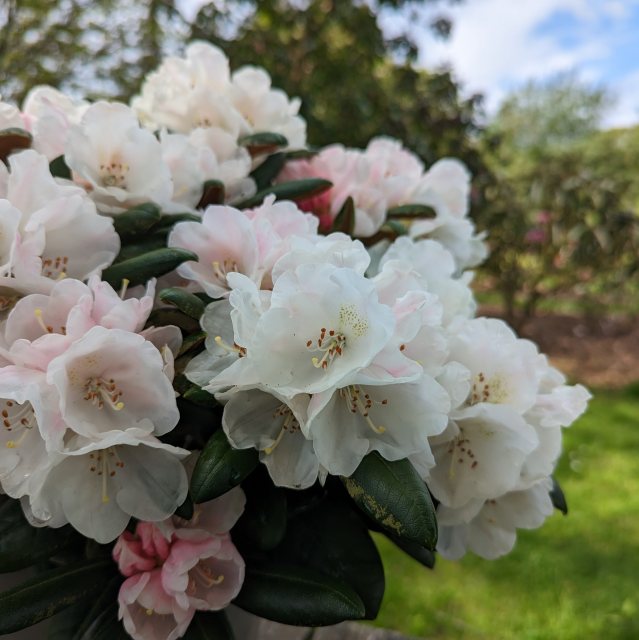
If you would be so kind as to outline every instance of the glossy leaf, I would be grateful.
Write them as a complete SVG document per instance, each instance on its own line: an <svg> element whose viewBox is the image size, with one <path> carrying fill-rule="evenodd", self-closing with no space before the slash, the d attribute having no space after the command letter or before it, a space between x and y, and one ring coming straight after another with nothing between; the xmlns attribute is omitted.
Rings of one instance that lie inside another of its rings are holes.
<svg viewBox="0 0 639 640"><path fill-rule="evenodd" d="M122 245L116 258L114 264L120 263L126 260L166 247L166 233L152 231L145 237L134 242L128 242Z"/></svg>
<svg viewBox="0 0 639 640"><path fill-rule="evenodd" d="M195 503L205 502L220 496L239 484L256 468L259 462L258 452L254 449L233 449L229 443L225 434L222 430L218 430L209 439L196 464L191 481L191 495Z"/></svg>
<svg viewBox="0 0 639 640"><path fill-rule="evenodd" d="M61 155L51 161L49 165L49 169L52 175L55 177L67 179L71 179L72 175L70 169L66 163L64 156L65 155Z"/></svg>
<svg viewBox="0 0 639 640"><path fill-rule="evenodd" d="M117 600L118 592L123 581L124 577L116 575L108 584L103 591L91 604L91 606L84 608L84 615L77 625L72 636L67 636L66 640L70 638L73 640L89 640L95 638L98 628L107 623L112 616L117 621ZM126 638L127 636L113 635L114 638L122 637ZM123 632L122 623L118 623ZM113 610L114 604L116 607L115 613Z"/></svg>
<svg viewBox="0 0 639 640"><path fill-rule="evenodd" d="M214 395L202 389L196 385L194 385L184 392L183 398L199 406L208 407L215 407L220 405L215 398Z"/></svg>
<svg viewBox="0 0 639 640"><path fill-rule="evenodd" d="M165 248L155 250L110 266L103 271L102 278L118 290L124 280L128 280L130 286L145 284L149 279L163 275L172 271L185 261L198 261L197 255L187 250L175 248Z"/></svg>
<svg viewBox="0 0 639 640"><path fill-rule="evenodd" d="M175 287L160 290L159 297L161 301L174 306L187 315L199 321L205 310L205 305L198 297L182 288Z"/></svg>
<svg viewBox="0 0 639 640"><path fill-rule="evenodd" d="M270 184L279 174L283 168L286 162L286 154L279 152L271 155L255 169L251 172L250 176L255 182L258 190L262 190Z"/></svg>
<svg viewBox="0 0 639 640"><path fill-rule="evenodd" d="M19 501L15 500L7 500L0 509L0 572L5 573L20 570L47 559L72 545L81 541L80 536L69 526L58 529L32 527L24 517Z"/></svg>
<svg viewBox="0 0 639 640"><path fill-rule="evenodd" d="M20 128L8 128L6 129L0 130L0 161L6 161L9 156L12 152L30 148L32 143L32 135L27 131Z"/></svg>
<svg viewBox="0 0 639 640"><path fill-rule="evenodd" d="M147 326L154 326L175 325L187 333L199 331L199 323L194 319L175 308L155 309L149 316Z"/></svg>
<svg viewBox="0 0 639 640"><path fill-rule="evenodd" d="M175 515L185 520L189 520L193 517L194 513L194 504L191 497L188 493L187 496L183 503L175 510Z"/></svg>
<svg viewBox="0 0 639 640"><path fill-rule="evenodd" d="M77 636L72 640L130 640L130 636L127 634L121 621L118 620L118 605L115 599L92 620L92 623L81 636Z"/></svg>
<svg viewBox="0 0 639 640"><path fill-rule="evenodd" d="M204 183L203 188L202 195L198 203L196 208L201 209L208 207L206 206L223 204L225 199L225 188L224 183L218 180L208 180Z"/></svg>
<svg viewBox="0 0 639 640"><path fill-rule="evenodd" d="M436 217L436 212L431 206L420 204L406 204L389 209L386 215L390 218L395 217L402 218L404 217L409 218L424 218L428 219Z"/></svg>
<svg viewBox="0 0 639 640"><path fill-rule="evenodd" d="M198 349L204 345L206 338L206 333L200 331L196 333L189 335L185 337L179 350L178 355L180 356L193 350Z"/></svg>
<svg viewBox="0 0 639 640"><path fill-rule="evenodd" d="M113 216L114 227L119 236L124 240L144 234L161 220L161 212L158 206L152 203L143 203L127 210L119 214Z"/></svg>
<svg viewBox="0 0 639 640"><path fill-rule="evenodd" d="M362 619L365 614L365 607L356 592L346 584L325 574L310 568L293 565L270 563L265 563L258 566L247 566L244 584L240 593L234 602L239 607L258 616L285 624L301 626L323 626L335 624L345 620Z"/></svg>
<svg viewBox="0 0 639 640"><path fill-rule="evenodd" d="M355 207L353 198L349 196L340 210L333 223L332 231L337 232L341 232L351 236L353 235L355 227Z"/></svg>
<svg viewBox="0 0 639 640"><path fill-rule="evenodd" d="M270 551L279 545L286 533L287 521L287 503L286 494L284 490L273 485L268 476L264 467L257 470L242 486L247 500L243 514L233 529L234 540L241 540L241 546L253 550Z"/></svg>
<svg viewBox="0 0 639 640"><path fill-rule="evenodd" d="M89 564L85 563L71 566L67 566L37 574L33 579L0 594L0 634L10 633L25 628L52 616L66 608L82 601L90 601L104 591L105 587L113 577L117 569L112 559Z"/></svg>
<svg viewBox="0 0 639 640"><path fill-rule="evenodd" d="M245 147L253 157L271 153L281 147L285 147L289 144L286 137L280 134L271 132L256 133L251 135L245 136L239 140L239 144Z"/></svg>
<svg viewBox="0 0 639 640"><path fill-rule="evenodd" d="M281 544L270 556L278 560L320 571L349 585L359 596L365 607L365 618L373 620L377 617L384 593L385 583L383 564L376 546L362 520L346 500L325 499L317 507L289 520L285 536Z"/></svg>
<svg viewBox="0 0 639 640"><path fill-rule="evenodd" d="M257 193L254 196L234 205L238 208L244 208L255 207L261 204L266 196L273 194L277 200L300 200L316 196L324 192L332 187L332 183L327 180L319 178L308 178L278 184L268 187Z"/></svg>
<svg viewBox="0 0 639 640"><path fill-rule="evenodd" d="M196 613L182 640L236 640L232 629L224 612L200 612Z"/></svg>
<svg viewBox="0 0 639 640"><path fill-rule="evenodd" d="M414 542L394 537L388 534L388 537L398 548L424 566L430 569L434 568L436 559L435 552Z"/></svg>
<svg viewBox="0 0 639 640"><path fill-rule="evenodd" d="M364 458L352 476L343 480L348 492L355 502L365 514L394 536L415 542L430 549L434 549L437 541L437 524L434 506L426 485L408 460L388 461L382 458L376 451Z"/></svg>
<svg viewBox="0 0 639 640"><path fill-rule="evenodd" d="M568 507L566 498L561 487L556 479L552 477L553 486L550 492L550 496L552 503L554 507L565 515L569 514L568 513Z"/></svg>

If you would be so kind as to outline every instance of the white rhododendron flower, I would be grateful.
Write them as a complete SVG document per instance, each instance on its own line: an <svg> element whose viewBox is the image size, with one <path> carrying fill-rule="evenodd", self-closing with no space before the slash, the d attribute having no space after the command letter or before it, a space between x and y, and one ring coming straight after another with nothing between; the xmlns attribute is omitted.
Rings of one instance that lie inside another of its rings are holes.
<svg viewBox="0 0 639 640"><path fill-rule="evenodd" d="M141 94L133 99L132 106L146 126L155 129L164 127L175 132L188 133L197 128L213 128L230 134L237 144L240 137L256 133L271 132L283 134L292 148L303 148L306 143L306 128L304 120L297 114L301 105L298 99L290 100L282 90L272 89L269 75L262 69L255 67L244 67L230 75L229 62L223 52L213 45L203 42L194 42L187 47L184 58L170 57L164 60L158 69L150 74L142 88Z"/></svg>
<svg viewBox="0 0 639 640"><path fill-rule="evenodd" d="M167 57L146 78L131 105L102 101L91 103L45 86L32 88L21 109L0 101L0 493L5 493L7 525L38 527L71 528L106 548L122 575L117 613L126 634L136 640L174 640L199 631L232 602L251 610L267 572L321 570L325 535L344 527L325 556L328 578L360 541L381 596L381 568L366 550L368 529L384 530L401 548L420 540L451 560L471 552L492 560L512 550L519 529L536 529L557 508L565 511L564 496L554 476L562 445L562 432L584 412L591 394L581 385L570 385L531 341L520 339L503 321L476 317L472 270L487 254L471 216L471 174L460 161L448 157L428 167L398 140L378 136L362 150L337 145L306 150L306 124L299 114L300 102L273 86L268 72L256 66L233 68L223 51L207 42L193 42L180 56ZM99 546L49 530L33 561L55 563L94 578L107 596L111 579ZM375 611L375 602L340 574L366 602L366 616ZM305 604L291 600L291 610L302 616ZM13 541L19 562L28 554Z"/></svg>
<svg viewBox="0 0 639 640"><path fill-rule="evenodd" d="M79 124L71 127L65 151L65 159L77 182L86 186L89 194L101 210L116 213L134 205L149 201L163 204L171 200L173 189L170 172L163 160L160 142L151 133L140 127L134 112L124 105L118 103L98 102L87 109Z"/></svg>
<svg viewBox="0 0 639 640"><path fill-rule="evenodd" d="M498 498L485 501L476 501L461 509L452 509L440 504L437 513L439 528L439 538L436 550L444 557L453 560L461 558L467 550L487 559L495 559L510 552L515 545L517 529L536 529L553 513L553 506L549 494L552 483L546 478L529 489L506 493Z"/></svg>
<svg viewBox="0 0 639 640"><path fill-rule="evenodd" d="M58 184L50 174L46 157L28 149L9 158L9 172L3 189L0 184L0 223L3 227L0 242L0 260L2 264L2 284L10 287L14 283L23 290L48 291L57 279L67 277L84 279L106 267L113 261L120 248L120 240L114 230L112 221L97 214L95 206L82 190L74 186Z"/></svg>
<svg viewBox="0 0 639 640"><path fill-rule="evenodd" d="M188 486L186 471L180 460L188 455L188 451L167 445L142 431L133 430L113 431L101 439L92 441L76 436L70 440L65 453L51 455L49 468L44 476L39 490L30 496L29 507L33 516L41 521L69 522L84 535L102 543L113 541L125 528L131 517L148 521L160 521L168 518L185 499Z"/></svg>
<svg viewBox="0 0 639 640"><path fill-rule="evenodd" d="M33 148L47 157L49 161L63 155L70 127L75 124L79 124L81 117L89 106L88 102L73 99L54 88L49 86L37 86L30 90L23 103L23 115L29 124L29 129L34 136Z"/></svg>

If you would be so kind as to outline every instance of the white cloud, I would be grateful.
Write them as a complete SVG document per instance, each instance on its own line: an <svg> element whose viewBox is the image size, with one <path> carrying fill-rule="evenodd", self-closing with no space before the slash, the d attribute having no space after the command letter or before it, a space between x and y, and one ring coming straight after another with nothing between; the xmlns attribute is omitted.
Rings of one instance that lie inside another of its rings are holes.
<svg viewBox="0 0 639 640"><path fill-rule="evenodd" d="M611 88L617 99L617 103L610 111L606 118L604 119L603 126L607 128L618 127L626 127L634 125L639 122L639 69L625 76L618 82L613 84Z"/></svg>
<svg viewBox="0 0 639 640"><path fill-rule="evenodd" d="M615 24L622 25L638 0L610 0L595 3L587 0L471 0L450 10L454 25L451 39L441 42L424 34L419 62L430 69L448 62L469 93L479 91L486 95L486 105L489 113L494 111L506 92L530 79L542 79L561 71L576 70L584 80L599 82L605 79L604 72L615 47ZM636 122L639 117L634 111L637 105L636 96L629 95L625 86L619 86L620 102L610 122ZM574 19L570 39L561 39L559 29L543 29L562 13ZM605 20L608 25L605 31L602 27Z"/></svg>

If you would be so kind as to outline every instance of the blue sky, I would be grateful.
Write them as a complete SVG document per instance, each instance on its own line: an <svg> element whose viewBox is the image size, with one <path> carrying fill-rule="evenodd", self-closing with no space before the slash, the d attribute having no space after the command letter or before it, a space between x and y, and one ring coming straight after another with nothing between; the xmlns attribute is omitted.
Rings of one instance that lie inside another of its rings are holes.
<svg viewBox="0 0 639 640"><path fill-rule="evenodd" d="M573 70L585 81L608 86L617 100L605 118L604 126L626 126L639 123L639 0L467 0L449 10L454 25L452 37L446 42L438 41L425 32L420 31L421 47L420 64L428 68L450 64L468 92L480 91L486 95L488 111L493 111L506 93L531 78L542 79L559 72Z"/></svg>

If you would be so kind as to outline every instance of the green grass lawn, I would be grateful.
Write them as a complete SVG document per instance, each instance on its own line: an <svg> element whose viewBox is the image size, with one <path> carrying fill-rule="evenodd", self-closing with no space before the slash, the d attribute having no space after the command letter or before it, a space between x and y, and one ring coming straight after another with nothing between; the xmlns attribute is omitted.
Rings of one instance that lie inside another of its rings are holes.
<svg viewBox="0 0 639 640"><path fill-rule="evenodd" d="M493 562L470 556L455 564L438 558L436 568L430 571L403 554L385 539L377 538L386 566L387 590L377 624L410 635L438 640L462 638L537 640L591 639L624 640L639 639L639 390L635 388L623 392L597 392L587 414L564 434L564 453L557 474L568 500L569 516L553 515L540 530L519 532L517 545L509 556Z"/></svg>

